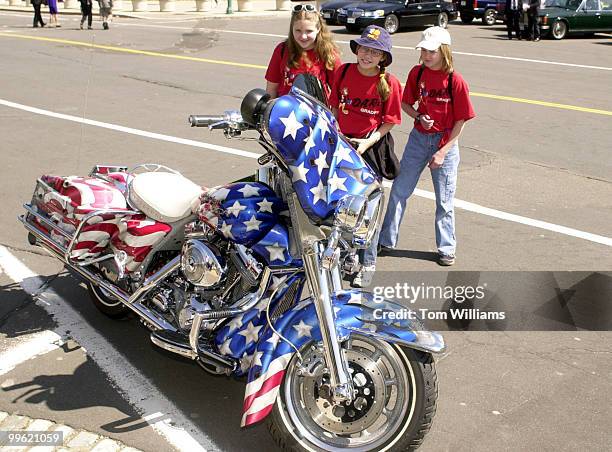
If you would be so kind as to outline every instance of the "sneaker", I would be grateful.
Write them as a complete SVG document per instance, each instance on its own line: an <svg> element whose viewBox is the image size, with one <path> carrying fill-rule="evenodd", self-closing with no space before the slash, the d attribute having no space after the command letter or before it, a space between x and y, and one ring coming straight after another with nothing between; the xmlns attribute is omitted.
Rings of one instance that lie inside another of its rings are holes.
<svg viewBox="0 0 612 452"><path fill-rule="evenodd" d="M394 250L394 248L389 247L382 245L379 244L377 248L377 255L379 255L379 256L392 253Z"/></svg>
<svg viewBox="0 0 612 452"><path fill-rule="evenodd" d="M108 24L107 22L103 22L103 29L108 30L109 28Z"/></svg>
<svg viewBox="0 0 612 452"><path fill-rule="evenodd" d="M353 280L351 285L356 288L369 287L371 284L375 272L376 266L363 266L361 270L357 274Z"/></svg>
<svg viewBox="0 0 612 452"><path fill-rule="evenodd" d="M442 266L451 266L455 264L455 255L449 255L439 254L438 257L438 264Z"/></svg>
<svg viewBox="0 0 612 452"><path fill-rule="evenodd" d="M84 28L83 23L80 24L80 29L83 30Z"/></svg>

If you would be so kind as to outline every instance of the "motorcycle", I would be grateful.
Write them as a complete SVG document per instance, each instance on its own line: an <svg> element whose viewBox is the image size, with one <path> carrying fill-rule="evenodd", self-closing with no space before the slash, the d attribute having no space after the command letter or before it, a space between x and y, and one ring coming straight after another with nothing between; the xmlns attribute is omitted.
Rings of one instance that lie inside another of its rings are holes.
<svg viewBox="0 0 612 452"><path fill-rule="evenodd" d="M264 90L254 89L243 98L240 111L225 112L222 116L190 115L191 126L220 130L230 139L254 131L265 152L258 160L260 166L254 177L212 188L203 188L164 165L143 164L129 170L124 166L97 165L88 176L43 176L37 180L33 196L20 219L32 244L39 245L85 279L93 303L104 314L115 319L131 311L148 328L153 345L193 361L210 374L247 378L241 427L266 420L271 435L282 450L402 450L418 448L430 427L436 410L437 378L432 354L445 350L442 335L427 330L416 315L392 315L407 308L363 290L343 290L342 275L355 269L355 251L370 245L382 212L384 191L380 180L337 129L336 120L326 106L311 95L294 87L290 94L271 100Z"/></svg>

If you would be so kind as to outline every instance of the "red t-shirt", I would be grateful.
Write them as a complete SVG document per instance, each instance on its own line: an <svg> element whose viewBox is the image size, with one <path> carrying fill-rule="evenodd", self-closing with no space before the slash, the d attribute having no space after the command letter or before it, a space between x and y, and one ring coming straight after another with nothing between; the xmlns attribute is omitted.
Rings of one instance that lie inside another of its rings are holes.
<svg viewBox="0 0 612 452"><path fill-rule="evenodd" d="M335 70L341 63L340 59L337 55L334 64L334 69L330 70L326 69L325 64L318 56L314 49L306 51L303 55L296 68L288 67L288 51L286 42L282 42L277 45L270 60L265 77L266 80L272 83L278 83L278 97L288 93L293 85L293 81L297 75L304 73L311 74L315 76L322 81L328 94L333 80ZM306 55L308 59L308 64L304 56Z"/></svg>
<svg viewBox="0 0 612 452"><path fill-rule="evenodd" d="M419 82L420 87L416 87L416 82L419 70L421 66L417 65L410 70L401 101L412 106L418 101L417 112L429 115L434 121L432 128L428 130L424 129L420 123L415 121L415 126L421 133L430 133L445 132L439 144L440 148L446 143L456 121L473 119L475 115L469 96L469 87L461 75L455 71L453 75L452 87L453 91L453 98L452 103L448 91L448 85L449 75L442 71L435 71L425 67Z"/></svg>
<svg viewBox="0 0 612 452"><path fill-rule="evenodd" d="M363 76L358 69L358 64L350 64L343 77L342 74L344 67L339 68L336 72L330 100L330 106L338 109L338 121L341 132L346 135L353 138L360 138L379 128L382 123L401 124L401 95L402 89L399 80L391 74L387 74L387 81L391 89L391 93L387 101L383 102L377 90L379 75L371 76Z"/></svg>

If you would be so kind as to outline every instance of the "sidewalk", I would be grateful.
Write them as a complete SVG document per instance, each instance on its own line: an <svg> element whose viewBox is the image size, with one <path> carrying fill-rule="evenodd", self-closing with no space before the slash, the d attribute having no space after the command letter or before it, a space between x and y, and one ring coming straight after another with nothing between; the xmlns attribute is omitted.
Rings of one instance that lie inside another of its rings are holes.
<svg viewBox="0 0 612 452"><path fill-rule="evenodd" d="M148 0L148 11L133 11L131 0L114 0L113 16L151 20L151 19L182 18L233 18L256 17L284 17L289 18L289 10L274 10L275 1L264 1L257 5L258 9L251 11L238 11L238 0L233 0L233 13L228 15L226 11L227 7L227 0L219 0L218 5L212 0L208 1L209 11L197 11L195 0L174 0L174 11L168 11L160 12L160 0ZM80 4L76 2L69 2L69 8L65 8L65 3L58 3L58 15L81 15ZM0 0L0 11L8 11L33 13L33 8L29 5L25 7L25 0L21 6L10 6L8 0ZM93 5L94 16L98 14L98 3L94 0ZM43 18L48 14L48 7L42 6ZM70 6L76 3L75 7ZM263 9L267 7L271 9Z"/></svg>
<svg viewBox="0 0 612 452"><path fill-rule="evenodd" d="M76 430L66 425L54 423L50 421L41 419L33 419L26 416L14 415L0 411L0 451L24 451L30 447L34 449L49 452L117 452L140 452L139 450L128 446L118 441L89 432ZM8 432L16 434L29 434L45 432L46 433L63 432L63 443L56 446L38 447L18 445L8 437Z"/></svg>

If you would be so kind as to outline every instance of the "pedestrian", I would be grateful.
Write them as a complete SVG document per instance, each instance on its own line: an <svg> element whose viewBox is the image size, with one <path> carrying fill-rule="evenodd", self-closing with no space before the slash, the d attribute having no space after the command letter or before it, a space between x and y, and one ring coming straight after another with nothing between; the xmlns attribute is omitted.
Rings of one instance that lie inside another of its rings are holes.
<svg viewBox="0 0 612 452"><path fill-rule="evenodd" d="M519 23L522 12L522 0L506 0L505 10L508 39L511 40L512 38L512 32L514 32L517 39L520 40L522 39L521 34Z"/></svg>
<svg viewBox="0 0 612 452"><path fill-rule="evenodd" d="M539 16L539 12L540 0L529 0L529 4L527 12L528 20L528 39L536 42L540 40Z"/></svg>
<svg viewBox="0 0 612 452"><path fill-rule="evenodd" d="M320 80L328 97L330 92L335 70L341 63L338 49L332 38L331 34L321 16L314 6L309 4L298 4L293 7L291 17L288 38L276 46L271 57L265 76L267 83L266 90L273 98L287 94L290 90L297 75L302 74L312 74Z"/></svg>
<svg viewBox="0 0 612 452"><path fill-rule="evenodd" d="M371 166L380 178L385 177L392 179L398 175L399 163L395 156L393 139L390 132L396 124L401 124L401 100L402 90L400 81L386 70L392 61L392 42L390 34L382 27L371 25L366 28L359 39L350 40L350 48L356 56L357 63L346 63L337 69L330 98L330 105L337 120L340 131L351 141L357 150ZM376 233L369 248L360 252L361 268L352 282L354 287L366 287L370 285L375 271L378 233Z"/></svg>
<svg viewBox="0 0 612 452"><path fill-rule="evenodd" d="M112 13L112 8L113 4L112 0L97 0L99 5L99 13L102 21L103 29L107 30L109 29L108 20Z"/></svg>
<svg viewBox="0 0 612 452"><path fill-rule="evenodd" d="M43 4L43 0L32 0L32 5L34 10L33 27L36 28L40 25L42 28L46 25L43 21L41 13L41 7Z"/></svg>
<svg viewBox="0 0 612 452"><path fill-rule="evenodd" d="M454 213L454 201L459 161L458 139L466 122L476 116L469 98L468 85L460 74L454 70L450 34L442 27L430 27L423 32L421 40L416 47L420 52L420 64L412 68L409 73L402 97L402 109L415 121L401 160L399 175L393 182L379 241L382 249L392 249L397 246L399 227L406 208L407 201L415 189L422 172L427 165L430 169L436 199L435 232L439 265L453 265L455 261L456 243ZM418 102L417 110L412 107Z"/></svg>
<svg viewBox="0 0 612 452"><path fill-rule="evenodd" d="M47 0L47 2L49 10L50 17L49 22L49 27L61 27L61 26L58 21L57 15L58 13L57 4L57 0Z"/></svg>
<svg viewBox="0 0 612 452"><path fill-rule="evenodd" d="M92 29L93 14L92 12L93 4L92 0L79 0L81 5L81 10L82 16L80 24L80 29L83 29L84 27L85 20L87 20L88 29Z"/></svg>

